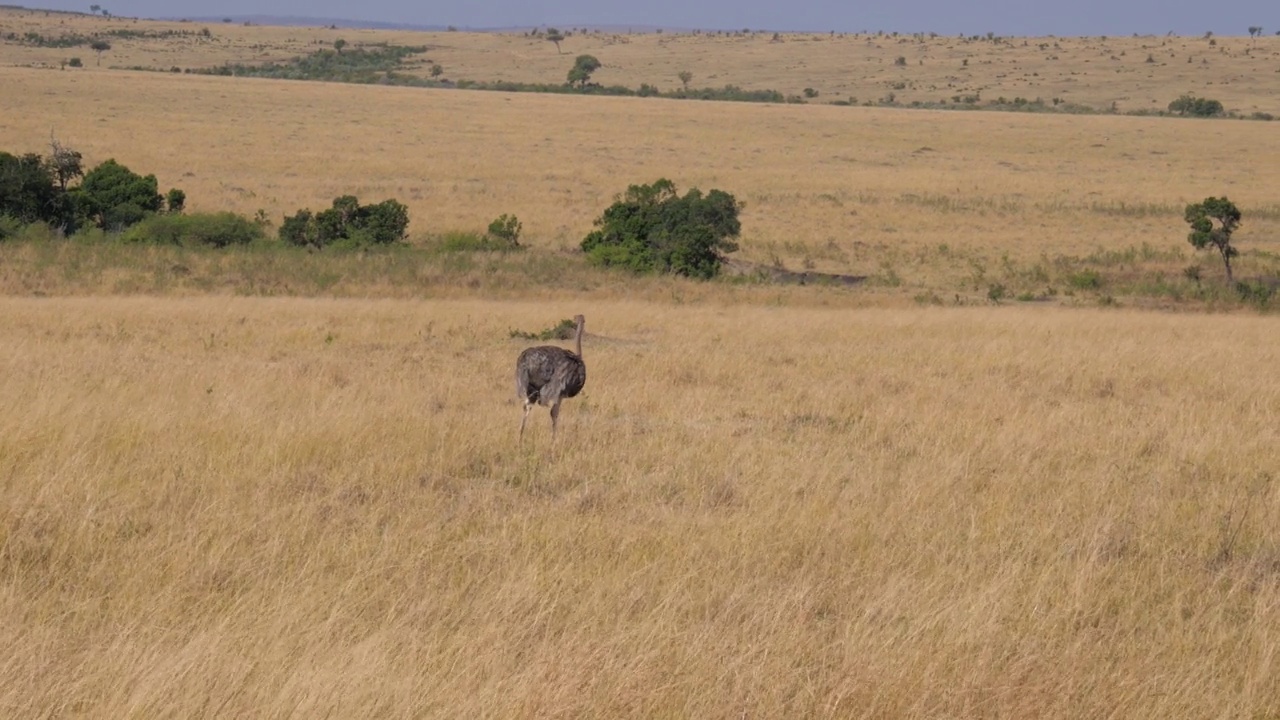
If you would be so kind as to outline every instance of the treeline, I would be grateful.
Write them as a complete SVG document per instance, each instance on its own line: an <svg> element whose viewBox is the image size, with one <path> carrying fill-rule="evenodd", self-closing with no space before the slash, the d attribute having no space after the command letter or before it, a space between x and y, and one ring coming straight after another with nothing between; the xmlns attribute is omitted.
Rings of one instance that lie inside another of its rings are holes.
<svg viewBox="0 0 1280 720"><path fill-rule="evenodd" d="M192 69L192 73L225 76L270 78L277 79L330 81L366 84L410 84L402 81L394 81L390 78L407 57L428 51L424 46L368 45L343 51L326 49L284 62L255 65L231 63L206 69ZM428 84L439 83L423 80Z"/></svg>
<svg viewBox="0 0 1280 720"><path fill-rule="evenodd" d="M20 34L11 31L1 36L7 41L37 47L64 48L91 46L93 42L106 37L121 39L160 39L173 37L196 36L210 37L208 29L201 31L177 30L150 30L110 29L87 35L76 33L65 33L54 36L31 31Z"/></svg>
<svg viewBox="0 0 1280 720"><path fill-rule="evenodd" d="M85 172L81 153L64 147L55 141L48 157L33 153L18 155L0 150L0 240L20 236L32 225L42 225L54 234L100 239L113 238L124 242L221 247L246 244L267 238L268 222L263 214L253 220L231 212L185 213L186 193L176 187L161 195L155 175L140 175L112 158ZM286 244L317 248L340 245L357 247L398 242L405 238L409 219L407 207L394 200L363 206L353 195L334 199L333 207L316 213L304 209L284 220L276 236Z"/></svg>
<svg viewBox="0 0 1280 720"><path fill-rule="evenodd" d="M155 175L139 175L111 158L85 173L81 154L54 142L47 158L31 152L20 156L0 151L0 240L22 236L29 225L45 226L38 236L71 236L136 243L223 248L267 239L267 222L264 212L252 220L230 212L185 213L186 193L175 187L162 196ZM673 274L702 279L716 277L727 254L736 251L741 204L731 195L715 188L705 195L695 188L680 196L673 182L663 178L651 185L633 185L596 219L595 228L580 244L589 261L641 273ZM317 212L305 209L284 218L275 235L282 244L297 247L351 249L397 244L406 239L409 216L407 206L393 199L367 205L350 195L334 198L331 207ZM518 251L521 224L516 216L504 214L490 223L487 234L455 233L443 237L437 245L444 251Z"/></svg>
<svg viewBox="0 0 1280 720"><path fill-rule="evenodd" d="M492 91L651 97L727 101L782 103L789 100L777 90L747 90L734 85L727 85L721 88L682 89L663 91L653 85L643 84L637 89L619 85L606 86L594 83L531 83L508 81L453 80L423 77L403 71L405 63L411 56L427 52L427 47L379 44L347 49L322 49L311 54L286 61L257 65L230 63L208 69L190 69L189 73L225 76L344 82L430 88L448 88Z"/></svg>

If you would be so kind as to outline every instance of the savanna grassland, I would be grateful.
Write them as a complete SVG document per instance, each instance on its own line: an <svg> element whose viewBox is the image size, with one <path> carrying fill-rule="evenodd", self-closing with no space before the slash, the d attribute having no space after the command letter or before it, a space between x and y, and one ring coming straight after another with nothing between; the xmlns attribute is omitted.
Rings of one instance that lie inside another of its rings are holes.
<svg viewBox="0 0 1280 720"><path fill-rule="evenodd" d="M520 410L511 397L512 328L533 328L561 306L527 302L122 297L3 300L0 395L3 592L0 596L0 706L9 717L465 716L470 717L1266 717L1280 710L1280 546L1276 543L1279 326L1254 317L1020 308L838 310L591 302L585 346L589 387L567 404L557 447L541 410L522 448L515 442Z"/></svg>
<svg viewBox="0 0 1280 720"><path fill-rule="evenodd" d="M230 210L271 220L344 194L405 202L413 218L407 247L369 253L155 247L48 235L0 243L0 717L1038 717L1229 718L1280 716L1280 328L1273 314L1180 297L1222 283L1220 260L1189 248L1183 206L1225 194L1243 210L1236 277L1271 279L1280 263L1280 134L1273 122L832 106L832 95L878 96L891 73L930 72L936 56L987 94L1040 95L1009 69L1059 45L1030 78L1071 88L1070 103L1162 105L1186 91L1217 98L1238 112L1275 111L1278 38L1048 38L995 42L856 36L571 35L562 48L519 35L395 33L212 24L211 36L114 37L99 67L92 52L0 42L0 151L47 152L51 131L92 165L111 157L187 192L189 211ZM661 177L743 199L741 257L750 262L868 277L855 288L633 277L588 266L575 248L617 192ZM289 58L337 40L429 45L428 56L458 78L560 82L574 53L597 53L601 82L669 84L687 66L698 83L821 90L810 104L775 105L352 85L123 70ZM580 311L587 316L585 392L566 402L556 443L541 408L521 446L511 368L529 333ZM432 248L437 233L482 229L502 212L522 219L524 253L446 253ZM199 31L196 26L0 10L0 36L17 27ZM72 51L87 67L58 69Z"/></svg>

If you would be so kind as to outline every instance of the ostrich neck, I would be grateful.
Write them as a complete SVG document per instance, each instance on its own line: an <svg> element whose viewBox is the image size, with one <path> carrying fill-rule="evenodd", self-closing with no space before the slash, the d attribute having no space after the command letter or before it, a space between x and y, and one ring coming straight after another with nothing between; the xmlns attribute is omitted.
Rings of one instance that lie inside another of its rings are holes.
<svg viewBox="0 0 1280 720"><path fill-rule="evenodd" d="M585 323L579 322L576 327L575 340L575 353L580 357L582 357L582 339L584 324Z"/></svg>

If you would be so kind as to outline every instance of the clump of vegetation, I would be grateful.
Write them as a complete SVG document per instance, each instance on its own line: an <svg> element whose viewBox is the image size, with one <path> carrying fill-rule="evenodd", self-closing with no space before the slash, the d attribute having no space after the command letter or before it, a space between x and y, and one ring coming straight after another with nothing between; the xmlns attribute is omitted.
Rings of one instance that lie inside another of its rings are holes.
<svg viewBox="0 0 1280 720"><path fill-rule="evenodd" d="M286 216L278 231L279 238L287 244L318 249L333 245L357 247L372 245L385 245L401 241L405 238L409 220L407 207L393 199L370 205L360 205L356 196L335 197L332 208L314 213L307 209L299 210L294 216Z"/></svg>
<svg viewBox="0 0 1280 720"><path fill-rule="evenodd" d="M1073 288L1083 290L1094 290L1100 288L1102 284L1102 278L1098 271L1091 269L1085 269L1072 273L1067 277L1068 284Z"/></svg>
<svg viewBox="0 0 1280 720"><path fill-rule="evenodd" d="M121 235L121 240L126 242L184 246L200 246L220 248L236 245L244 245L264 237L262 226L244 217L230 212L153 215L132 226Z"/></svg>
<svg viewBox="0 0 1280 720"><path fill-rule="evenodd" d="M515 215L504 214L491 222L488 228L488 236L512 248L519 248L518 240L523 226Z"/></svg>
<svg viewBox="0 0 1280 720"><path fill-rule="evenodd" d="M568 340L573 338L576 331L576 323L572 318L563 319L556 325L537 332L529 332L518 330L510 330L510 338L538 341L561 340Z"/></svg>
<svg viewBox="0 0 1280 720"><path fill-rule="evenodd" d="M695 187L680 197L672 180L661 179L650 185L633 185L594 222L597 228L584 239L581 246L589 259L600 265L622 267L638 273L669 273L708 280L718 274L725 255L739 249L733 241L740 233L739 213L742 207L732 195L715 188L705 195Z"/></svg>
<svg viewBox="0 0 1280 720"><path fill-rule="evenodd" d="M158 193L155 175L141 176L111 158L86 173L82 172L82 154L62 146L55 140L48 158L34 153L17 156L0 151L0 216L7 216L23 224L42 223L68 234L87 224L109 231L121 231L152 215L166 211L166 198ZM167 204L170 212L181 212L186 194L176 188L169 191ZM79 186L71 184L81 178Z"/></svg>
<svg viewBox="0 0 1280 720"><path fill-rule="evenodd" d="M1216 117L1224 114L1224 108L1221 102L1212 99L1202 98L1186 94L1171 102L1168 106L1169 111L1183 116L1204 117Z"/></svg>

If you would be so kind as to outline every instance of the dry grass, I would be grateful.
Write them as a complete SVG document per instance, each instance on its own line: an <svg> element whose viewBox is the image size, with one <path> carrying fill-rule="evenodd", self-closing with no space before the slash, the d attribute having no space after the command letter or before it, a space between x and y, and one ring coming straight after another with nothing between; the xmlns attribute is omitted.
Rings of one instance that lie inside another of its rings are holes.
<svg viewBox="0 0 1280 720"><path fill-rule="evenodd" d="M611 302L572 304L328 300L0 299L0 647L0 712L7 716L165 717L327 715L350 717L1266 717L1280 712L1280 549L1272 530L1277 525L1278 327L1266 318L1015 309L841 311ZM588 312L588 390L566 405L561 445L552 449L544 410L523 449L514 443L519 414L507 376L519 347L507 331L540 329L579 309Z"/></svg>

